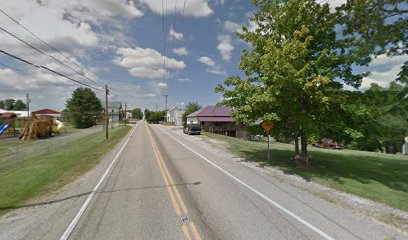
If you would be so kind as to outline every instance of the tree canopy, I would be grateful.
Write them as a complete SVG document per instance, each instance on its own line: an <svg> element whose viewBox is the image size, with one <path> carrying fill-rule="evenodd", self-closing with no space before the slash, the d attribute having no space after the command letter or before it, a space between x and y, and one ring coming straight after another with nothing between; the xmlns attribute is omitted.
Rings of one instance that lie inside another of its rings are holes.
<svg viewBox="0 0 408 240"><path fill-rule="evenodd" d="M0 108L7 110L13 110L17 111L26 110L27 108L26 104L20 99L7 99L3 100L0 100Z"/></svg>
<svg viewBox="0 0 408 240"><path fill-rule="evenodd" d="M140 108L136 108L132 110L131 109L132 118L139 119L143 119L143 113Z"/></svg>
<svg viewBox="0 0 408 240"><path fill-rule="evenodd" d="M363 78L370 73L353 71L355 66L367 66L375 55L386 53L398 54L407 47L400 47L399 42L406 41L406 31L399 20L386 24L387 16L373 17L361 12L364 6L371 6L376 14L387 14L388 4L378 8L373 0L350 1L333 11L328 4L322 4L312 0L274 0L252 0L258 10L250 19L258 27L253 32L244 26L238 37L250 44L251 48L242 52L239 68L245 73L244 78L237 76L230 76L221 84L216 87L216 92L222 92L225 100L221 103L234 107L232 114L237 122L251 124L260 120L272 120L275 124L274 134L292 138L295 142L295 154L299 154L299 136L301 141L301 153L303 158L307 159L307 143L312 139L317 138L322 134L322 130L334 126L350 137L358 135L357 131L347 124L346 119L333 117L340 113L357 114L347 110L349 98L343 88L344 85L359 87ZM383 37L385 28L393 35ZM373 40L373 30L378 32ZM399 30L405 30L404 34L400 35ZM353 5L354 1L362 4ZM352 23L358 21L357 27Z"/></svg>
<svg viewBox="0 0 408 240"><path fill-rule="evenodd" d="M89 88L84 88L80 87L75 90L70 98L66 102L66 110L64 110L64 113L69 121L70 121L78 128L87 128L95 125L96 119L100 117L103 109L100 100L93 91Z"/></svg>
<svg viewBox="0 0 408 240"><path fill-rule="evenodd" d="M189 102L186 106L185 110L182 116L182 120L183 124L186 124L187 120L187 116L190 114L199 110L203 107L202 106L196 102Z"/></svg>
<svg viewBox="0 0 408 240"><path fill-rule="evenodd" d="M147 109L144 110L144 115L147 122L150 123L159 124L157 123L163 122L166 115L166 111L151 111Z"/></svg>

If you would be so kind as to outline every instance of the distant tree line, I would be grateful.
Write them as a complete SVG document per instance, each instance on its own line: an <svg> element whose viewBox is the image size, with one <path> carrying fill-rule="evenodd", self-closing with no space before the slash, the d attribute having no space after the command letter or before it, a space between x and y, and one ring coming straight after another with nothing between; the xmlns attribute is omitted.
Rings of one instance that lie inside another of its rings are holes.
<svg viewBox="0 0 408 240"><path fill-rule="evenodd" d="M27 110L27 106L22 100L18 99L17 100L13 99L6 99L4 100L0 100L0 108L2 109L9 110L13 110L18 111Z"/></svg>
<svg viewBox="0 0 408 240"><path fill-rule="evenodd" d="M132 118L140 120L141 119L143 119L143 113L141 109L140 108L136 108L130 111L131 115L132 113Z"/></svg>
<svg viewBox="0 0 408 240"><path fill-rule="evenodd" d="M164 121L165 120L166 112L167 111L151 111L147 109L144 110L144 115L145 119L148 123L152 123L157 124Z"/></svg>

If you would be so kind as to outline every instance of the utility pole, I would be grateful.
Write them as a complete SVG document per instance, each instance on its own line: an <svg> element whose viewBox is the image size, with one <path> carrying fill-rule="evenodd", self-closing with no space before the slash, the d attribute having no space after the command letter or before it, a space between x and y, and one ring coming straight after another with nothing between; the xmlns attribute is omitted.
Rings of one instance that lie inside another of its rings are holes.
<svg viewBox="0 0 408 240"><path fill-rule="evenodd" d="M168 101L167 103L168 97L170 95L165 94L167 95L162 95L165 96L165 111L164 122L168 122L165 120L167 120L167 116L166 118L167 114L167 110L168 106L167 105Z"/></svg>
<svg viewBox="0 0 408 240"><path fill-rule="evenodd" d="M31 101L29 97L29 93L26 93L26 98L27 112L27 118L31 117L30 116L30 101Z"/></svg>
<svg viewBox="0 0 408 240"><path fill-rule="evenodd" d="M108 130L109 126L108 128L109 123L108 108L108 96L109 92L107 84L105 84L105 89L106 101L105 118L105 127L106 135L106 139L108 139Z"/></svg>
<svg viewBox="0 0 408 240"><path fill-rule="evenodd" d="M127 123L127 104L125 101L125 127Z"/></svg>

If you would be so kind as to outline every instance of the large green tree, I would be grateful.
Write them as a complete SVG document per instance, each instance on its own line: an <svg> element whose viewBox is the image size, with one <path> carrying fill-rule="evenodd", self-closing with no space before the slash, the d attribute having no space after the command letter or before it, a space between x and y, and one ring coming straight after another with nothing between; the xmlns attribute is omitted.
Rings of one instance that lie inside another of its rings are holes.
<svg viewBox="0 0 408 240"><path fill-rule="evenodd" d="M140 108L136 108L132 110L131 109L132 118L138 119L142 119L143 117L143 113Z"/></svg>
<svg viewBox="0 0 408 240"><path fill-rule="evenodd" d="M145 118L148 123L152 123L157 124L164 121L164 118L166 114L166 111L151 111L147 109L145 109Z"/></svg>
<svg viewBox="0 0 408 240"><path fill-rule="evenodd" d="M182 116L183 125L184 124L186 124L187 120L187 116L190 114L199 110L203 107L202 106L196 102L190 102L186 105L185 110Z"/></svg>
<svg viewBox="0 0 408 240"><path fill-rule="evenodd" d="M101 102L94 92L89 88L84 88L80 87L73 91L72 97L67 100L66 105L66 109L64 113L69 120L78 128L87 128L95 125L96 118L100 117L102 113L103 108L102 107Z"/></svg>
<svg viewBox="0 0 408 240"><path fill-rule="evenodd" d="M299 153L298 137L300 136L302 157L307 160L307 140L318 137L322 130L331 125L341 126L346 134L356 137L359 133L345 124L342 118L336 118L337 114L345 111L347 97L342 89L343 84L360 87L362 79L369 73L353 71L353 66L367 66L375 55L382 54L385 50L377 52L373 44L390 48L390 44L384 45L382 41L390 43L402 38L402 35L383 40L371 41L367 39L359 40L362 31L368 31L386 24L372 18L355 29L351 29L352 22L349 14L355 14L360 8L352 8L352 1L348 2L350 9L344 6L332 12L328 4L320 4L313 0L278 0L274 1L264 0L252 0L258 9L250 20L257 25L257 29L251 33L245 26L238 36L252 46L251 51L244 50L239 67L245 74L245 79L235 76L227 78L223 85L218 85L215 91L224 93L224 99L223 103L234 107L233 115L237 121L250 124L258 120L271 120L275 122L275 134L293 137L295 144L295 153ZM373 2L368 0L355 2ZM362 14L360 18L368 18ZM399 24L393 21L395 27ZM380 38L381 34L375 35Z"/></svg>
<svg viewBox="0 0 408 240"><path fill-rule="evenodd" d="M4 101L5 105L4 103L5 110L13 110L14 106L14 105L16 101L15 99L5 99Z"/></svg>
<svg viewBox="0 0 408 240"><path fill-rule="evenodd" d="M19 98L15 103L13 107L13 110L18 110L16 111L21 110L19 111L23 110L26 110L27 108L26 104L21 100Z"/></svg>

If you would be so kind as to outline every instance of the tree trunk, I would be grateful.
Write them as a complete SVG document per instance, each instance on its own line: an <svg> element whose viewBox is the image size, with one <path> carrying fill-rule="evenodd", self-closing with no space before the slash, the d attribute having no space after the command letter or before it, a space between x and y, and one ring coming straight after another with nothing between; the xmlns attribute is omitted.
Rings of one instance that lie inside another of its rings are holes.
<svg viewBox="0 0 408 240"><path fill-rule="evenodd" d="M298 156L300 152L299 149L299 138L297 130L296 132L295 130L294 135L295 151L295 156Z"/></svg>
<svg viewBox="0 0 408 240"><path fill-rule="evenodd" d="M302 132L301 132L300 136L301 140L301 155L303 160L309 165L308 157L307 144L308 146L307 141L307 137L306 133Z"/></svg>

